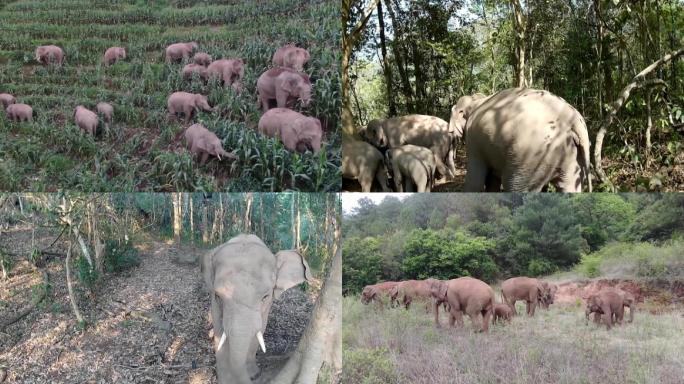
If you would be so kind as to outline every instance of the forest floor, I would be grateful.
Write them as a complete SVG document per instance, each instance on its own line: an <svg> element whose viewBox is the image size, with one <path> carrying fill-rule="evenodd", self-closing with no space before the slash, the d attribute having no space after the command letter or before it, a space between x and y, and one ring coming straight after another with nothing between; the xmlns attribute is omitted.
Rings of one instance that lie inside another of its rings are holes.
<svg viewBox="0 0 684 384"><path fill-rule="evenodd" d="M414 305L407 311L403 309L380 309L364 306L357 296L350 296L343 299L344 382L440 384L481 383L582 383L596 382L617 383L681 383L684 376L684 360L680 359L684 346L684 291L682 283L645 283L623 280L595 279L561 283L557 302L547 310L538 309L534 317L515 316L510 324L490 326L489 334L475 333L466 315L463 328L448 328L446 316L440 316L441 328L435 328L433 316L420 305ZM637 294L638 303L634 321L607 331L605 327L585 322L582 297L603 287L616 285ZM525 313L520 301L517 308L519 313Z"/></svg>
<svg viewBox="0 0 684 384"><path fill-rule="evenodd" d="M77 286L79 306L87 324L84 328L79 326L72 312L67 291L63 257L47 260L41 268L47 272L49 281L46 297L34 310L20 320L0 330L0 383L215 383L215 360L209 334L211 328L208 315L210 300L203 285L197 259L206 249L185 245L179 246L167 241L144 240L138 248L141 264L117 275L107 275L91 294ZM313 309L313 299L297 288L288 291L273 304L265 337L267 354L258 353L257 360L262 369L261 381L265 381L273 375L296 347ZM25 308L40 289L42 275L17 257L9 278L0 282L0 325L21 308ZM32 242L31 230L21 229L2 233L2 248L18 255L29 254ZM38 229L35 235L36 249L46 249L58 234L48 229ZM66 244L61 240L48 250L57 254L65 254Z"/></svg>

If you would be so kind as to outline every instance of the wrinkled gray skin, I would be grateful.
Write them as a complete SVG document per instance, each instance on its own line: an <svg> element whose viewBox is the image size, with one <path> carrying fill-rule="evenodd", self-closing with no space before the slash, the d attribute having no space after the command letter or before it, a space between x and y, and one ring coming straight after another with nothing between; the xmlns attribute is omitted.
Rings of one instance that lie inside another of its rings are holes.
<svg viewBox="0 0 684 384"><path fill-rule="evenodd" d="M275 108L269 110L263 114L258 123L258 131L263 134L270 137L278 137L283 143L288 150L303 153L309 150L315 154L320 150L322 137L322 127L319 119L306 116L286 108Z"/></svg>
<svg viewBox="0 0 684 384"><path fill-rule="evenodd" d="M121 59L126 59L126 52L125 48L121 47L111 47L106 50L103 59L104 65L111 65L115 63Z"/></svg>
<svg viewBox="0 0 684 384"><path fill-rule="evenodd" d="M75 108L74 113L74 119L77 126L84 131L94 136L97 132L98 120L97 114L94 112L89 110L83 106L80 105Z"/></svg>
<svg viewBox="0 0 684 384"><path fill-rule="evenodd" d="M236 156L224 150L220 139L216 135L201 124L194 124L187 128L185 132L185 138L189 149L193 154L201 157L201 164L204 164L210 155L215 156L220 160L224 157L235 159Z"/></svg>
<svg viewBox="0 0 684 384"><path fill-rule="evenodd" d="M2 106L3 110L7 108L10 104L14 104L16 103L16 99L13 95L5 93L0 93L0 103Z"/></svg>
<svg viewBox="0 0 684 384"><path fill-rule="evenodd" d="M104 124L106 129L109 129L112 122L113 114L113 106L108 103L102 102L101 102L96 105L96 109L98 113L102 116Z"/></svg>
<svg viewBox="0 0 684 384"><path fill-rule="evenodd" d="M292 44L288 44L281 47L274 53L272 60L274 66L278 66L290 68L300 72L302 71L304 66L310 59L310 54L306 49L297 47Z"/></svg>
<svg viewBox="0 0 684 384"><path fill-rule="evenodd" d="M184 80L191 80L194 73L197 73L200 79L204 81L208 80L208 72L207 68L201 65L193 63L191 63L184 66L181 73Z"/></svg>
<svg viewBox="0 0 684 384"><path fill-rule="evenodd" d="M166 62L170 63L175 62L187 61L193 52L198 49L198 45L194 41L189 43L177 43L169 45L166 49L165 54Z"/></svg>
<svg viewBox="0 0 684 384"><path fill-rule="evenodd" d="M33 110L29 105L20 103L16 103L7 106L6 111L7 117L9 120L22 122L25 121L33 121Z"/></svg>
<svg viewBox="0 0 684 384"><path fill-rule="evenodd" d="M469 316L473 325L477 331L488 332L489 324L493 315L495 300L494 292L490 286L483 281L469 277L463 277L446 281L431 279L427 279L426 281L435 300L434 304L435 324L439 327L438 309L439 305L445 302L448 304L450 316L450 325L453 326L456 321L459 326L463 326L463 321L462 316L464 312Z"/></svg>
<svg viewBox="0 0 684 384"><path fill-rule="evenodd" d="M529 316L533 316L538 303L548 308L548 304L552 304L554 300L555 289L551 288L556 286L538 279L526 277L516 277L505 280L501 285L503 299L511 308L516 315L515 303L521 300L526 302L526 312Z"/></svg>
<svg viewBox="0 0 684 384"><path fill-rule="evenodd" d="M501 91L490 97L479 95L462 97L452 109L449 129L457 137L464 136L467 156L467 171L464 188L465 192L500 191L502 186L504 191L525 192L530 191L539 192L549 184L553 184L561 192L581 192L584 179L591 193L590 162L589 157L590 143L585 121L578 111L561 98L546 91L531 89L512 88Z"/></svg>
<svg viewBox="0 0 684 384"><path fill-rule="evenodd" d="M614 323L622 324L624 313L624 299L622 295L611 288L603 289L597 293L587 298L585 313L586 321L588 324L590 313L599 313L607 328L609 331Z"/></svg>
<svg viewBox="0 0 684 384"><path fill-rule="evenodd" d="M299 99L305 107L310 103L312 86L308 75L296 71L288 68L279 67L277 68L272 68L263 73L257 80L258 100L264 112L268 111L270 107L269 101L275 99L278 108L286 108L294 104L295 100Z"/></svg>
<svg viewBox="0 0 684 384"><path fill-rule="evenodd" d="M206 96L184 92L175 92L170 95L167 101L167 105L170 115L174 116L178 113L182 113L185 115L186 123L188 123L192 117L193 113L196 109L211 112L214 110L208 103Z"/></svg>
<svg viewBox="0 0 684 384"><path fill-rule="evenodd" d="M388 149L385 153L385 162L387 167L392 169L392 173L395 185L395 192L417 192L429 192L433 186L434 182L435 165L434 154L427 148L408 144L396 148Z"/></svg>
<svg viewBox="0 0 684 384"><path fill-rule="evenodd" d="M64 60L64 54L63 50L59 47L54 45L49 45L45 46L38 46L35 52L35 59L45 66L51 63L55 64L62 65Z"/></svg>
<svg viewBox="0 0 684 384"><path fill-rule="evenodd" d="M196 65L197 64L207 67L206 66L210 65L212 61L212 57L208 54L203 52L197 52L193 57L193 61Z"/></svg>
<svg viewBox="0 0 684 384"><path fill-rule="evenodd" d="M363 141L351 140L344 139L342 145L342 172L343 178L358 180L361 185L363 192L371 192L373 180L376 178L381 187L383 192L391 192L388 186L387 169L381 152L373 146Z"/></svg>
<svg viewBox="0 0 684 384"><path fill-rule="evenodd" d="M216 355L216 370L219 384L252 384L252 379L260 375L256 362L256 353L259 348L257 333L264 333L273 300L277 299L286 290L311 279L309 266L301 255L294 250L280 251L275 256L257 236L241 234L204 255L201 260L201 269L204 280L211 297L211 314ZM220 346L220 340L225 333L225 341Z"/></svg>
<svg viewBox="0 0 684 384"><path fill-rule="evenodd" d="M448 132L448 123L438 117L423 115L409 115L385 119L377 119L370 121L361 134L364 139L378 148L395 148L407 144L411 144L428 148L433 152L437 169L442 176L453 178L455 173L453 150ZM444 163L445 158L449 167Z"/></svg>
<svg viewBox="0 0 684 384"><path fill-rule="evenodd" d="M235 59L223 59L217 60L209 64L207 68L209 77L219 78L224 88L229 88L235 83L242 83L244 76L244 62L240 57Z"/></svg>

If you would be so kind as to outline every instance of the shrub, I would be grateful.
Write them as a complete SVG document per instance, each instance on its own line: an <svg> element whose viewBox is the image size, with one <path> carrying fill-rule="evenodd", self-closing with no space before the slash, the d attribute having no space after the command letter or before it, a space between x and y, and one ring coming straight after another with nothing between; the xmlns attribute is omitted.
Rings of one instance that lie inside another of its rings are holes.
<svg viewBox="0 0 684 384"><path fill-rule="evenodd" d="M374 349L368 349L346 350L343 353L344 366L342 382L366 384L376 384L395 383L400 380L393 365L388 356L388 350L385 348L378 348Z"/></svg>
<svg viewBox="0 0 684 384"><path fill-rule="evenodd" d="M105 250L104 267L107 272L119 272L136 266L140 263L138 251L135 249L130 241L108 240L105 243Z"/></svg>

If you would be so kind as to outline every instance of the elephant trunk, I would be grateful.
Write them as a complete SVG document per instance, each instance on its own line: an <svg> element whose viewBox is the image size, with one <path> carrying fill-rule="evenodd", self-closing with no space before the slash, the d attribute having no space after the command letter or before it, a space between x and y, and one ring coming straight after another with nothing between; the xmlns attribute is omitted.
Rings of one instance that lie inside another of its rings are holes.
<svg viewBox="0 0 684 384"><path fill-rule="evenodd" d="M633 303L629 305L630 312L629 323L632 323L634 318L634 314L636 307Z"/></svg>
<svg viewBox="0 0 684 384"><path fill-rule="evenodd" d="M257 342L265 352L265 344L263 339L261 317L259 310L243 309L237 312L235 306L224 305L223 314L223 324L224 332L220 339L216 354L217 362L217 375L219 383L244 384L252 384L252 379L248 371L248 361L255 356L249 356L253 351L253 345Z"/></svg>

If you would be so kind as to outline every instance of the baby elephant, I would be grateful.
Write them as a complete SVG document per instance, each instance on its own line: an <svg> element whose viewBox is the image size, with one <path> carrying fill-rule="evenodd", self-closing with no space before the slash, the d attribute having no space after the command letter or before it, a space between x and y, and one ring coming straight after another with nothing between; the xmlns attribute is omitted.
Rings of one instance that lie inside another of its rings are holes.
<svg viewBox="0 0 684 384"><path fill-rule="evenodd" d="M166 49L166 60L168 63L175 62L180 62L183 60L188 60L192 52L198 49L198 45L194 41L189 43L177 43L169 45Z"/></svg>
<svg viewBox="0 0 684 384"><path fill-rule="evenodd" d="M51 63L62 65L65 56L63 51L60 47L53 45L48 45L46 46L40 46L36 49L35 54L35 59L42 64L47 65Z"/></svg>
<svg viewBox="0 0 684 384"><path fill-rule="evenodd" d="M212 60L211 56L206 53L202 52L199 52L194 55L193 60L194 63L205 67L211 64Z"/></svg>
<svg viewBox="0 0 684 384"><path fill-rule="evenodd" d="M125 48L121 47L111 47L106 50L103 59L104 64L108 66L114 64L120 59L126 59L126 52Z"/></svg>
<svg viewBox="0 0 684 384"><path fill-rule="evenodd" d="M200 78L204 81L206 81L208 77L208 72L207 68L202 65L192 63L185 65L182 71L182 76L184 80L191 80L194 73L197 73Z"/></svg>
<svg viewBox="0 0 684 384"><path fill-rule="evenodd" d="M272 59L273 65L290 68L300 72L303 70L303 66L307 63L310 58L310 54L306 49L297 47L292 44L287 44L287 45L280 47L274 54Z"/></svg>
<svg viewBox="0 0 684 384"><path fill-rule="evenodd" d="M270 137L279 137L288 150L302 153L309 149L315 154L319 151L321 146L322 132L321 124L318 118L307 117L299 113L286 108L275 108L266 112L260 119L258 125L258 131L263 134Z"/></svg>
<svg viewBox="0 0 684 384"><path fill-rule="evenodd" d="M109 104L104 102L101 102L97 104L96 109L99 114L102 115L103 121L107 130L109 129L110 125L112 122L113 110L113 106Z"/></svg>
<svg viewBox="0 0 684 384"><path fill-rule="evenodd" d="M95 136L97 130L98 122L98 118L95 112L89 110L83 106L80 105L75 108L74 113L74 119L77 126L84 131L94 136Z"/></svg>
<svg viewBox="0 0 684 384"><path fill-rule="evenodd" d="M434 184L434 176L436 165L433 152L427 148L408 144L387 150L385 154L387 167L391 167L394 181L397 192L413 192L417 189L418 192L429 192Z"/></svg>
<svg viewBox="0 0 684 384"><path fill-rule="evenodd" d="M243 58L235 58L233 59L221 59L210 63L207 68L210 77L218 78L220 83L226 88L233 85L236 82L240 82L243 80L245 67Z"/></svg>
<svg viewBox="0 0 684 384"><path fill-rule="evenodd" d="M7 108L10 104L15 104L16 100L14 96L10 94L4 93L0 93L0 104L2 104L2 108L3 110Z"/></svg>
<svg viewBox="0 0 684 384"><path fill-rule="evenodd" d="M201 156L201 164L205 163L209 155L216 156L220 161L222 156L227 158L238 159L235 155L227 152L223 149L221 140L212 132L200 124L194 124L187 128L185 132L185 138L190 151L195 155Z"/></svg>
<svg viewBox="0 0 684 384"><path fill-rule="evenodd" d="M493 323L500 322L506 322L510 323L513 315L513 311L511 307L506 304L499 303L495 303L494 308Z"/></svg>
<svg viewBox="0 0 684 384"><path fill-rule="evenodd" d="M301 100L303 106L307 107L311 100L311 95L312 85L308 75L296 71L288 68L272 68L262 74L257 80L258 100L262 107L264 112L270 108L270 100L276 100L277 108L285 108L294 103L297 99Z"/></svg>
<svg viewBox="0 0 684 384"><path fill-rule="evenodd" d="M383 161L383 156L380 151L370 144L363 141L355 140L343 140L342 147L342 170L343 178L350 179L356 179L361 185L363 192L371 192L373 182L376 178L384 192L392 192L388 187L387 169Z"/></svg>
<svg viewBox="0 0 684 384"><path fill-rule="evenodd" d="M196 109L200 109L204 111L211 112L215 110L207 102L207 97L200 94L195 94L184 92L175 92L169 96L167 103L169 112L172 116L176 116L177 113L183 113L185 116L186 123L188 123L192 117L193 113Z"/></svg>
<svg viewBox="0 0 684 384"><path fill-rule="evenodd" d="M8 119L21 122L24 121L33 121L33 110L29 105L20 103L12 104L7 106L6 111Z"/></svg>

